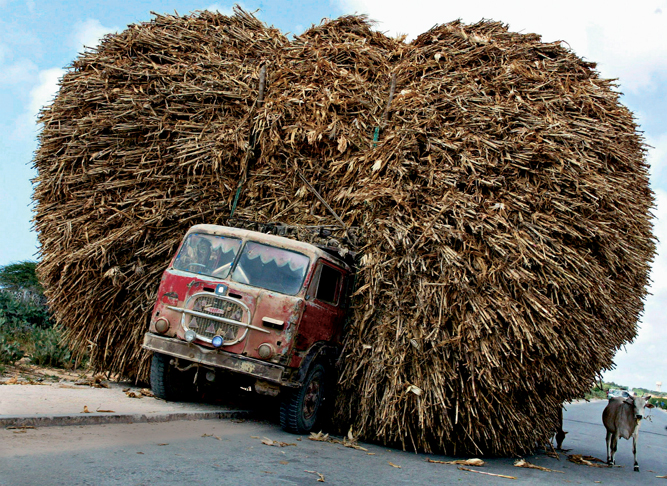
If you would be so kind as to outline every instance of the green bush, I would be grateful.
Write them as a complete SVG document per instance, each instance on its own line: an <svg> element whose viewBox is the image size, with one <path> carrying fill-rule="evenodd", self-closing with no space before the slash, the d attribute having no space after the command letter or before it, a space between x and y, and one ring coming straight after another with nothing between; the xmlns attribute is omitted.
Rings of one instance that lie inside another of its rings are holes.
<svg viewBox="0 0 667 486"><path fill-rule="evenodd" d="M24 356L24 353L16 342L10 342L4 334L0 334L0 363L5 364L13 364Z"/></svg>
<svg viewBox="0 0 667 486"><path fill-rule="evenodd" d="M34 364L42 366L49 366L63 368L71 366L71 351L66 347L61 344L62 337L59 331L53 327L49 329L37 329L33 331L32 335L34 346L34 350L30 357L30 361Z"/></svg>
<svg viewBox="0 0 667 486"><path fill-rule="evenodd" d="M47 308L39 298L23 297L19 294L5 290L0 290L0 317L3 317L6 321L3 327L10 331L24 332L35 328L44 329L52 327L50 315Z"/></svg>
<svg viewBox="0 0 667 486"><path fill-rule="evenodd" d="M25 261L0 267L0 347L0 363L13 364L27 354L33 364L44 366L61 367L71 367L71 351L61 344L62 337L59 331L53 327L53 322L47 308L42 286L40 285L36 272L36 262Z"/></svg>
<svg viewBox="0 0 667 486"><path fill-rule="evenodd" d="M43 290L36 273L37 262L24 261L3 266L0 266L0 316L6 320L0 326L0 332L8 333L29 331L35 328L44 329L52 327L52 321L49 314Z"/></svg>

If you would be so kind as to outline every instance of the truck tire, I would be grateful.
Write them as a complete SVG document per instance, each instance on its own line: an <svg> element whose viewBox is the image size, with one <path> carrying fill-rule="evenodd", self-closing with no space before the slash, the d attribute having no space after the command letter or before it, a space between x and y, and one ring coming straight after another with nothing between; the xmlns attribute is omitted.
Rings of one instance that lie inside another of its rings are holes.
<svg viewBox="0 0 667 486"><path fill-rule="evenodd" d="M305 381L302 387L298 389L286 392L281 402L280 411L280 423L282 428L286 431L291 433L300 434L310 432L318 421L322 406L324 397L326 372L324 366L320 364L315 364L309 372Z"/></svg>
<svg viewBox="0 0 667 486"><path fill-rule="evenodd" d="M182 372L178 370L170 364L172 357L159 353L155 352L151 361L150 380L151 390L156 397L169 401L186 401L191 399L195 390L194 383L194 375L189 372Z"/></svg>

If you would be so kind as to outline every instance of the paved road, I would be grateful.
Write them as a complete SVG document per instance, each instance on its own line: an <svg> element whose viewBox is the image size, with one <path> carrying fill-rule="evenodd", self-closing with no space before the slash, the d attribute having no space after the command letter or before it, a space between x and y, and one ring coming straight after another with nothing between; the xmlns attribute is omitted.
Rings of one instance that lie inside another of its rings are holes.
<svg viewBox="0 0 667 486"><path fill-rule="evenodd" d="M514 480L459 470L455 465L427 463L426 458L445 460L449 458L404 452L375 445L362 444L368 451L346 448L341 445L314 441L282 432L274 420L207 420L158 423L55 427L22 430L0 429L0 486L47 485L236 485L316 485L321 473L326 484L343 485L446 484L531 484L623 484L634 483L667 485L667 479L656 479L657 475L667 474L667 413L654 410L652 421L643 424L640 436L640 474L632 471L631 443L623 439L619 445L618 468L595 468L569 463L562 454L559 460L541 454L525 458L532 463L560 471L564 474L513 467L514 459L490 459L485 466L472 469L490 473L514 476ZM590 455L605 459L604 429L600 418L605 402L570 404L565 415L565 429L569 431L565 444L572 454ZM266 438L291 444L283 447L264 445L261 440Z"/></svg>

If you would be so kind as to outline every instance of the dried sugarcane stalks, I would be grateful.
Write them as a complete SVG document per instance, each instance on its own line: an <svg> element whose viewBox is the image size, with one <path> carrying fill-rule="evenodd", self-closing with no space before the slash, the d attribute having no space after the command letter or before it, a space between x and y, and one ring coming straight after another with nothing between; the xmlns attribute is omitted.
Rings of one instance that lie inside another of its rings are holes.
<svg viewBox="0 0 667 486"><path fill-rule="evenodd" d="M37 168L35 225L41 242L40 272L53 312L75 350L89 352L94 368L137 378L146 377L148 362L140 346L161 273L189 225L244 220L290 224L307 241L309 226L330 225L335 237L345 242L345 228L360 227L359 266L352 319L341 360L337 423L346 431L351 425L361 438L421 450L463 454L521 454L551 439L561 403L583 394L601 371L612 367L614 352L635 337L654 250L650 211L653 205L643 141L631 114L621 103L613 82L599 78L594 66L558 43L542 43L538 35L513 33L492 20L469 25L458 22L437 26L408 44L372 30L364 17L346 16L314 26L292 41L239 8L232 17L206 12L188 16L161 16L106 37L98 48L79 55L63 78L58 96L41 114L43 128L34 161ZM374 127L383 127L374 145ZM252 150L254 163L243 162Z"/></svg>

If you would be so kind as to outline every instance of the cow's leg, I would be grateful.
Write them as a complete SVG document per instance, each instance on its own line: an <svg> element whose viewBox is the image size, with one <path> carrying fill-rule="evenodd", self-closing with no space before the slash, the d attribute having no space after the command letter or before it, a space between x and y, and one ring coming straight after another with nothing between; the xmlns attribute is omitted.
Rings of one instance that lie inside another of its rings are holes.
<svg viewBox="0 0 667 486"><path fill-rule="evenodd" d="M611 451L611 441L612 433L608 430L607 429L606 436L606 442L607 460L607 464L611 465L612 464Z"/></svg>
<svg viewBox="0 0 667 486"><path fill-rule="evenodd" d="M563 431L563 409L562 405L559 409L559 425L555 435L556 443L556 447L558 450L562 449L562 444L567 433Z"/></svg>
<svg viewBox="0 0 667 486"><path fill-rule="evenodd" d="M637 447L638 435L635 430L635 434L633 434L633 446L634 466L634 471L640 472L639 471L639 466L637 460Z"/></svg>
<svg viewBox="0 0 667 486"><path fill-rule="evenodd" d="M618 440L619 440L618 432L614 432L612 435L611 440L611 460L610 464L615 466L615 455L617 451Z"/></svg>

